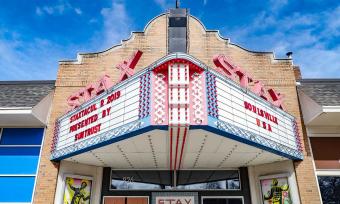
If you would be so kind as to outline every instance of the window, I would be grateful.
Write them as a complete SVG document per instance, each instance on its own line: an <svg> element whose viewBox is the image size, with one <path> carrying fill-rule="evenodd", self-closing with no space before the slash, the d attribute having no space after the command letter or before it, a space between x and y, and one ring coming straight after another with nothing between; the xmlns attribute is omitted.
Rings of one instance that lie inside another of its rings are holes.
<svg viewBox="0 0 340 204"><path fill-rule="evenodd" d="M334 176L330 176L332 175L328 176L318 176L318 180L323 203L335 203L333 204L339 203L340 199L340 175Z"/></svg>
<svg viewBox="0 0 340 204"><path fill-rule="evenodd" d="M44 129L42 128L0 128L0 182L6 188L0 188L0 203L3 202L25 202L30 203L32 199L39 158Z"/></svg>
<svg viewBox="0 0 340 204"><path fill-rule="evenodd" d="M177 181L177 189L190 190L231 190L240 189L239 171L235 170L182 170L178 172Z"/></svg>
<svg viewBox="0 0 340 204"><path fill-rule="evenodd" d="M243 198L241 197L211 197L207 198L203 197L202 200L202 204L243 204Z"/></svg>
<svg viewBox="0 0 340 204"><path fill-rule="evenodd" d="M171 189L172 183L172 177L171 172L166 170L162 171L147 170L135 171L129 171L113 170L111 174L111 189L120 190L152 190Z"/></svg>
<svg viewBox="0 0 340 204"><path fill-rule="evenodd" d="M214 171L210 170L181 170L177 172L176 179L176 183L174 179L173 171L163 170L138 170L134 171L112 170L111 175L111 190L181 190L240 190L239 170L218 170Z"/></svg>

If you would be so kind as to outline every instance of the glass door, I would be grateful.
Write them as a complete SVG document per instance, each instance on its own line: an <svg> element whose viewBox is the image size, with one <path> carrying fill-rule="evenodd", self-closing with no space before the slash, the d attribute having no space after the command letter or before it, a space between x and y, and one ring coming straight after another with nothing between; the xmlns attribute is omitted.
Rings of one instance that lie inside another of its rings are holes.
<svg viewBox="0 0 340 204"><path fill-rule="evenodd" d="M243 197L203 197L202 200L202 204L243 204Z"/></svg>
<svg viewBox="0 0 340 204"><path fill-rule="evenodd" d="M127 197L105 196L104 199L104 204L148 204L148 197Z"/></svg>

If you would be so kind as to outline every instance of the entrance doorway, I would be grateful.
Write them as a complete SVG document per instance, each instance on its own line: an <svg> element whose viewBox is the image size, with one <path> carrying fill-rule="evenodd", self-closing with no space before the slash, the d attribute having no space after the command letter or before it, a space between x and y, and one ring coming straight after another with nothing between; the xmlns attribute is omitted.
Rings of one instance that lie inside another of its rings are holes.
<svg viewBox="0 0 340 204"><path fill-rule="evenodd" d="M238 197L239 196L235 197L202 197L202 204L243 204L243 197Z"/></svg>
<svg viewBox="0 0 340 204"><path fill-rule="evenodd" d="M148 197L126 197L108 196L104 196L103 203L104 204L148 204Z"/></svg>

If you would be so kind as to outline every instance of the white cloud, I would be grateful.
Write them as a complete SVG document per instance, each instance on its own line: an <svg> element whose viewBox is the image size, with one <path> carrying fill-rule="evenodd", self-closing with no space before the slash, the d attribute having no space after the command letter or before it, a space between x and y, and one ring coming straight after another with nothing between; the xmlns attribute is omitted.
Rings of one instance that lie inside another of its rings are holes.
<svg viewBox="0 0 340 204"><path fill-rule="evenodd" d="M288 4L288 0L270 0L269 2L270 10L273 12L277 12L281 9Z"/></svg>
<svg viewBox="0 0 340 204"><path fill-rule="evenodd" d="M89 21L90 24L95 23L97 23L99 21L95 18L91 18Z"/></svg>
<svg viewBox="0 0 340 204"><path fill-rule="evenodd" d="M43 12L40 7L36 7L36 14L39 16L43 15Z"/></svg>
<svg viewBox="0 0 340 204"><path fill-rule="evenodd" d="M325 78L323 77L332 78L340 78L340 62L339 58L340 49L339 45L336 49L328 50L324 48L320 48L316 47L302 49L297 52L294 58L295 60L295 64L301 65L302 73L303 77L308 78Z"/></svg>
<svg viewBox="0 0 340 204"><path fill-rule="evenodd" d="M62 15L68 12L72 11L77 14L80 15L82 14L82 10L79 8L73 8L71 4L66 0L59 0L57 4L51 5L47 5L39 7L40 6L36 7L36 13L38 16L49 15Z"/></svg>
<svg viewBox="0 0 340 204"><path fill-rule="evenodd" d="M30 41L31 42L22 41L20 36L12 35L12 39L6 39L1 36L5 33L0 31L0 80L25 80L48 79L55 79L58 62L59 58L65 54L63 49L47 40L37 38ZM6 31L6 35L10 35L12 34Z"/></svg>
<svg viewBox="0 0 340 204"><path fill-rule="evenodd" d="M175 2L176 4L175 0L171 1L171 2L168 0L154 0L154 2L160 6L164 11L170 8L174 8L175 6Z"/></svg>
<svg viewBox="0 0 340 204"><path fill-rule="evenodd" d="M115 44L120 43L121 40L124 39L128 38L132 29L132 22L127 13L126 10L124 3L118 3L113 0L112 1L112 5L108 8L104 8L100 11L103 17L104 23L104 29L103 33L104 37L103 44L103 48L111 47L111 46Z"/></svg>
<svg viewBox="0 0 340 204"><path fill-rule="evenodd" d="M76 14L81 15L82 14L82 10L79 8L75 8L74 10Z"/></svg>
<svg viewBox="0 0 340 204"><path fill-rule="evenodd" d="M295 64L300 66L304 77L331 77L340 76L340 45L332 44L333 40L340 36L340 7L320 13L310 14L293 13L283 18L272 11L263 11L250 23L246 25L237 27L233 29L225 28L223 33L230 34L231 41L240 44L245 47L250 49L262 51L274 51L277 57L285 57L285 53L289 51L294 51L293 58ZM282 1L281 7L286 5L287 1Z"/></svg>

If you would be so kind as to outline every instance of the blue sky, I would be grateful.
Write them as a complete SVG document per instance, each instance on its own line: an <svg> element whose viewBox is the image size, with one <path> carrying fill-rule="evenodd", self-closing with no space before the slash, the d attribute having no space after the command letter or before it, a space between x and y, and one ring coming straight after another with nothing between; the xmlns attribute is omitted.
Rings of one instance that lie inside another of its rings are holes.
<svg viewBox="0 0 340 204"><path fill-rule="evenodd" d="M128 38L132 30L141 31L147 22L155 16L174 6L175 0L146 0L142 1L132 0L108 0L98 1L73 0L37 1L8 0L1 1L0 14L0 80L22 80L55 79L59 60L64 59L76 59L76 53L100 51L119 43L121 39ZM197 17L205 24L208 29L218 29L224 37L230 38L232 42L240 45L248 49L260 51L273 51L277 57L284 57L286 52L293 51L293 59L295 64L300 65L304 78L340 78L340 1L305 0L268 0L264 1L254 0L250 1L230 0L181 0L181 7L189 8L191 14Z"/></svg>

